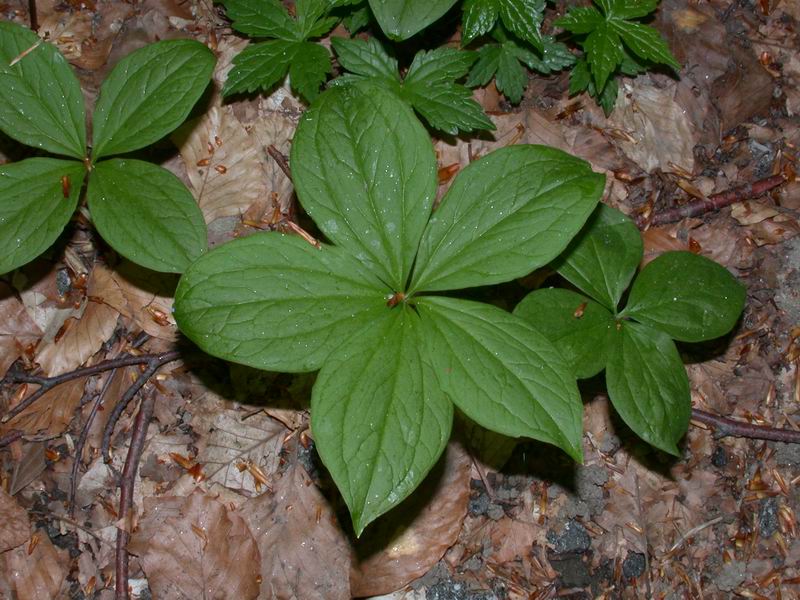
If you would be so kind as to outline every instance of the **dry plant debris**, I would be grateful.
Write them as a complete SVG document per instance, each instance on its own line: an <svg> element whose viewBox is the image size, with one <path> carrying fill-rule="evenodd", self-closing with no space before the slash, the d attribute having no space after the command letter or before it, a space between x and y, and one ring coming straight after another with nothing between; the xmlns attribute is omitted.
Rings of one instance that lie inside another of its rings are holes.
<svg viewBox="0 0 800 600"><path fill-rule="evenodd" d="M586 385L585 465L575 465L541 444L513 442L465 427L469 443L454 442L419 494L372 526L360 542L343 525L344 508L315 454L308 420L309 376L257 374L211 360L183 345L171 315L174 276L150 274L108 252L82 217L75 218L64 244L0 281L0 414L0 428L0 599L114 598L125 556L126 586L116 598L344 599L355 595L407 600L560 598L800 598L800 445L754 439L760 431L782 428L796 441L800 418L800 182L796 181L800 125L800 5L790 0L749 2L662 0L654 25L666 35L683 67L680 80L658 73L623 81L616 109L609 119L590 100L568 97L566 75L532 78L521 106L512 110L492 86L475 94L497 127L491 136L437 140L441 192L461 167L499 147L517 143L545 143L575 153L609 176L605 201L636 218L644 233L645 262L668 250L688 250L718 260L748 285L747 312L731 337L685 351L696 412L680 460L671 460L640 444L610 412L602 391ZM193 37L209 45L219 57L208 111L153 150L153 156L190 186L207 220L213 244L264 229L298 226L291 181L280 165L303 107L284 84L268 97L250 96L223 103L219 92L233 57L244 47L210 1L38 0L35 21L77 69L90 106L105 74L127 53L159 38ZM517 283L475 293L508 309L551 274L536 273ZM29 24L29 4L20 0L0 0L0 18ZM0 163L18 159L26 150L2 137ZM25 409L14 411L50 379L60 382ZM125 461L139 450L138 465Z"/></svg>

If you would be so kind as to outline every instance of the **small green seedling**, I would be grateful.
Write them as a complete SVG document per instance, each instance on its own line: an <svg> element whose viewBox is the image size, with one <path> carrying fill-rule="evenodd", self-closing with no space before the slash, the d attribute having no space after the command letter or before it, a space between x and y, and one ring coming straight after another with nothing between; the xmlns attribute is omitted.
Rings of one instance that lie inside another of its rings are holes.
<svg viewBox="0 0 800 600"><path fill-rule="evenodd" d="M310 40L324 36L337 24L338 18L330 15L331 11L340 6L351 4L352 0L298 0L295 5L296 14L294 19L279 0L223 0L229 18L234 29L254 38L272 38L265 41L250 44L233 59L233 69L229 72L223 91L224 96L245 92L263 91L268 92L289 74L293 90L310 103L315 99L328 75L332 71L329 51L323 46Z"/></svg>
<svg viewBox="0 0 800 600"><path fill-rule="evenodd" d="M437 293L509 281L551 261L566 247L596 206L604 186L604 176L592 172L588 163L555 149L530 145L504 147L472 163L457 175L437 210L431 214L437 188L437 166L430 138L409 107L390 91L367 81L325 91L302 117L292 144L291 166L299 202L332 244L312 245L300 237L271 232L232 241L204 255L185 272L176 291L175 316L180 329L202 349L218 357L265 370L300 372L320 370L311 398L312 431L319 452L350 509L356 533L412 493L439 458L450 436L454 404L479 425L512 437L526 436L554 444L581 460L582 406L572 370L549 341L523 320L498 308Z"/></svg>
<svg viewBox="0 0 800 600"><path fill-rule="evenodd" d="M162 138L183 122L210 80L215 60L210 50L198 42L187 40L163 41L138 50L119 62L102 84L93 119L93 137L91 155L87 149L84 100L78 81L65 59L54 46L41 40L34 32L11 22L0 23L0 130L19 142L72 160L38 157L0 166L0 273L5 273L34 259L53 243L69 221L78 204L84 181L88 177L87 197L92 220L99 233L115 250L138 264L157 271L181 272L208 247L205 221L193 197L180 180L162 167L130 158L99 159L135 151Z"/></svg>
<svg viewBox="0 0 800 600"><path fill-rule="evenodd" d="M617 73L633 76L645 71L650 66L657 64L665 65L674 69L676 73L680 70L680 66L657 30L634 20L645 18L656 10L659 0L592 0L601 8L602 12L593 7L574 7L563 17L555 21L555 25L563 28L577 36L585 54L573 70L570 83L570 94L586 91L601 105L607 115L612 111L618 94L618 83L615 77Z"/></svg>
<svg viewBox="0 0 800 600"><path fill-rule="evenodd" d="M477 57L475 53L446 48L418 52L404 78L399 75L397 61L389 55L375 38L365 40L337 38L333 37L332 44L340 64L351 72L331 82L340 85L345 85L356 81L371 80L392 91L416 110L431 127L452 135L473 130L494 129L494 125L474 99L469 89L456 83L457 79L463 78Z"/></svg>
<svg viewBox="0 0 800 600"><path fill-rule="evenodd" d="M731 330L741 314L745 299L745 289L726 269L709 259L686 252L666 252L651 262L635 277L624 309L618 310L619 302L634 276L642 257L642 243L638 229L624 214L602 204L568 249L553 264L559 274L584 293L555 288L535 290L515 308L514 314L526 320L555 344L580 378L590 378L605 369L609 398L624 422L640 437L657 448L678 456L677 443L687 430L691 411L690 388L685 369L673 340L695 342L718 338Z"/></svg>

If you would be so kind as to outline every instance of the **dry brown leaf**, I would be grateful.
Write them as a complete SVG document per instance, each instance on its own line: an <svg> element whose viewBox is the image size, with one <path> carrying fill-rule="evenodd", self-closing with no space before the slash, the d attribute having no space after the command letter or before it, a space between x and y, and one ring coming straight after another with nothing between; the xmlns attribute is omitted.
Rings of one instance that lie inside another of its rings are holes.
<svg viewBox="0 0 800 600"><path fill-rule="evenodd" d="M257 139L249 135L235 115L230 105L213 107L203 116L187 123L172 134L171 139L179 147L195 197L208 224L221 217L241 215L253 203L268 197L264 171L265 154Z"/></svg>
<svg viewBox="0 0 800 600"><path fill-rule="evenodd" d="M445 453L420 487L405 501L391 512L371 525L355 549L360 559L351 572L351 588L354 596L370 596L388 593L403 587L429 570L456 540L467 511L471 463L469 456L460 443L451 440Z"/></svg>
<svg viewBox="0 0 800 600"><path fill-rule="evenodd" d="M164 273L156 273L140 267L128 261L122 261L111 276L121 289L125 302L113 306L122 314L134 320L135 324L150 335L168 341L174 341L178 336L177 328L172 314L173 294L178 281L176 276Z"/></svg>
<svg viewBox="0 0 800 600"><path fill-rule="evenodd" d="M47 392L39 399L11 420L0 427L0 431L6 431L16 429L28 435L44 434L50 437L54 437L64 432L74 416L82 395L87 378L83 377L64 383L53 388ZM36 388L32 386L29 395L35 392Z"/></svg>
<svg viewBox="0 0 800 600"><path fill-rule="evenodd" d="M777 216L779 212L773 208L758 202L749 201L745 201L734 204L731 208L731 216L735 219L742 225L751 225L762 222L766 219Z"/></svg>
<svg viewBox="0 0 800 600"><path fill-rule="evenodd" d="M146 499L143 518L128 547L129 551L138 555L154 597L164 600L179 599L194 599L223 600L232 598L247 600L255 599L259 592L258 574L259 552L252 535L241 516L213 498L200 492L196 492L185 498L167 497Z"/></svg>
<svg viewBox="0 0 800 600"><path fill-rule="evenodd" d="M23 445L22 454L21 458L16 462L10 480L9 493L13 496L37 478L46 469L47 465L45 458L45 442L32 442Z"/></svg>
<svg viewBox="0 0 800 600"><path fill-rule="evenodd" d="M639 77L630 81L626 80L620 93L625 99L612 114L608 120L609 125L628 134L617 139L617 146L646 172L655 170L670 171L674 164L689 172L693 172L694 164L693 149L696 143L693 127L684 110L675 100L676 84L672 82L663 88L652 85L647 77Z"/></svg>
<svg viewBox="0 0 800 600"><path fill-rule="evenodd" d="M0 519L0 553L16 547L26 542L30 537L30 524L27 513L16 501L16 500L0 487L0 515L2 515L2 519Z"/></svg>
<svg viewBox="0 0 800 600"><path fill-rule="evenodd" d="M723 133L757 116L766 115L772 102L773 86L772 78L763 67L752 50L732 45L728 47L729 65L725 74L715 80L712 85L711 98L719 111L721 122L721 129Z"/></svg>
<svg viewBox="0 0 800 600"><path fill-rule="evenodd" d="M244 420L245 412L219 409L196 416L192 422L193 430L199 435L197 462L203 465L203 472L208 481L215 482L234 490L247 492L254 495L262 492L264 485L270 485L269 481L278 468L279 456L287 430L282 424L263 413L257 413ZM267 483L258 479L263 475Z"/></svg>
<svg viewBox="0 0 800 600"><path fill-rule="evenodd" d="M249 500L242 507L241 512L256 540L262 556L261 570L262 586L259 600L347 600L351 598L348 576L350 565L350 548L346 537L339 527L332 509L299 463L295 447L291 455L287 469L276 483L273 491Z"/></svg>
<svg viewBox="0 0 800 600"><path fill-rule="evenodd" d="M15 295L11 287L0 281L0 378L4 375L13 362L22 355L27 347L37 342L43 333L36 324L29 316L24 305Z"/></svg>
<svg viewBox="0 0 800 600"><path fill-rule="evenodd" d="M66 551L55 548L44 530L39 530L34 535L30 542L9 551L2 555L5 559L6 572L12 588L16 593L16 600L52 600L63 597L60 593L66 574L65 567L69 564Z"/></svg>

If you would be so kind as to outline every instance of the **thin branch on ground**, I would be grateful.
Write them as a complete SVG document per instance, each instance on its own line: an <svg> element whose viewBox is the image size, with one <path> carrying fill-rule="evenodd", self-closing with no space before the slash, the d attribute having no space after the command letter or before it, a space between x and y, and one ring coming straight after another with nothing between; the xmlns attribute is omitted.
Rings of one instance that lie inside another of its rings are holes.
<svg viewBox="0 0 800 600"><path fill-rule="evenodd" d="M140 405L134 424L128 453L122 473L120 484L120 501L118 513L123 525L117 531L115 563L116 567L115 596L116 600L129 600L128 583L128 558L127 545L131 534L127 529L129 518L133 505L133 495L135 480L145 443L148 427L154 413L155 399L154 394L146 394Z"/></svg>
<svg viewBox="0 0 800 600"><path fill-rule="evenodd" d="M29 15L30 29L34 31L34 32L38 31L39 26L38 19L37 11L36 0L29 0L28 4L29 10Z"/></svg>
<svg viewBox="0 0 800 600"><path fill-rule="evenodd" d="M758 197L777 187L786 181L784 175L774 175L750 184L733 188L710 196L706 199L696 199L684 205L676 207L654 214L651 219L640 219L636 222L640 228L662 225L677 222L685 218L698 216L709 212L716 211L735 203Z"/></svg>
<svg viewBox="0 0 800 600"><path fill-rule="evenodd" d="M5 424L31 405L47 392L60 384L83 377L95 375L114 369L122 367L140 365L150 365L155 361L161 365L176 359L180 355L177 351L159 354L127 355L104 361L92 366L78 369L58 376L46 377L26 374L18 371L9 371L3 379L3 383L27 383L41 386L38 390L10 410L0 421ZM164 361L163 357L172 357Z"/></svg>
<svg viewBox="0 0 800 600"><path fill-rule="evenodd" d="M788 443L800 443L800 431L753 424L728 418L693 408L691 419L714 428L714 437L718 438L725 437L736 437L752 439L758 439Z"/></svg>
<svg viewBox="0 0 800 600"><path fill-rule="evenodd" d="M267 152L271 158L272 158L287 177L292 182L292 177L290 168L287 157L282 154L274 145L270 144L267 148Z"/></svg>
<svg viewBox="0 0 800 600"><path fill-rule="evenodd" d="M106 463L111 462L110 451L110 444L114 429L120 417L132 399L154 374L160 368L165 364L177 360L180 356L180 352L176 351L172 351L156 355L152 355L145 370L141 373L133 384L128 388L114 408L107 422L103 433L102 444L102 454Z"/></svg>
<svg viewBox="0 0 800 600"><path fill-rule="evenodd" d="M22 438L24 434L18 430L11 430L10 432L0 437L0 449Z"/></svg>

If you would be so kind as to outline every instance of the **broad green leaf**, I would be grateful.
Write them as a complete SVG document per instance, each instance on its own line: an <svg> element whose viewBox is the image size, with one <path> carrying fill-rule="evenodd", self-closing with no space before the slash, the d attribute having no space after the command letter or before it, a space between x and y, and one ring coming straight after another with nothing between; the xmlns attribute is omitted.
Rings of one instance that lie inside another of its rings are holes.
<svg viewBox="0 0 800 600"><path fill-rule="evenodd" d="M612 0L610 3L610 16L622 19L631 19L644 17L655 11L658 4L658 0Z"/></svg>
<svg viewBox="0 0 800 600"><path fill-rule="evenodd" d="M419 318L409 307L388 310L359 333L344 340L325 362L314 385L311 404L312 428L317 450L343 496L351 514L356 535L360 535L369 523L398 504L415 489L434 465L444 449L452 428L453 406L438 384L425 351L424 339L427 335Z"/></svg>
<svg viewBox="0 0 800 600"><path fill-rule="evenodd" d="M444 47L429 51L420 51L415 56L404 81L405 86L420 86L440 84L452 81L460 78L467 74L471 65L475 62L477 55L473 52L459 50L452 48Z"/></svg>
<svg viewBox="0 0 800 600"><path fill-rule="evenodd" d="M613 78L609 78L599 97L597 95L593 83L590 92L596 100L598 104L603 110L607 118L610 115L615 106L619 89L619 85L617 80Z"/></svg>
<svg viewBox="0 0 800 600"><path fill-rule="evenodd" d="M587 90L592 82L589 66L585 59L578 59L570 74L569 87L569 92L570 96L574 95Z"/></svg>
<svg viewBox="0 0 800 600"><path fill-rule="evenodd" d="M544 68L537 69L544 74L560 70L573 65L576 61L575 55L572 54L567 46L560 42L556 42L552 36L544 36L543 40L542 61Z"/></svg>
<svg viewBox="0 0 800 600"><path fill-rule="evenodd" d="M625 423L638 435L648 443L672 455L679 456L677 443L686 432L691 413L690 387L684 366L673 341L662 332L634 322L624 321L610 348L606 369L606 382L610 400Z"/></svg>
<svg viewBox="0 0 800 600"><path fill-rule="evenodd" d="M384 33L391 39L398 41L407 39L440 18L455 4L456 0L369 0L369 4L375 17Z"/></svg>
<svg viewBox="0 0 800 600"><path fill-rule="evenodd" d="M57 238L70 219L77 205L85 173L83 163L45 158L31 158L17 163L0 165L0 275L8 272L28 262L46 250Z"/></svg>
<svg viewBox="0 0 800 600"><path fill-rule="evenodd" d="M499 15L499 6L500 0L466 0L463 6L462 29L462 45L466 46L476 38L486 34L492 29Z"/></svg>
<svg viewBox="0 0 800 600"><path fill-rule="evenodd" d="M32 31L14 23L2 21L0 25L0 130L10 137L24 144L58 154L83 159L86 154L86 133L84 100L78 81L63 55L51 44L43 41Z"/></svg>
<svg viewBox="0 0 800 600"><path fill-rule="evenodd" d="M404 290L424 227L429 217L437 185L437 166L428 134L409 108L396 95L373 84L361 83L326 91L302 117L293 141L291 160L294 181L300 202L331 242L346 248L395 291Z"/></svg>
<svg viewBox="0 0 800 600"><path fill-rule="evenodd" d="M291 86L297 93L309 102L313 101L319 94L320 87L326 79L328 74L332 71L330 56L326 48L313 42L299 42L294 57L289 66L289 71Z"/></svg>
<svg viewBox="0 0 800 600"><path fill-rule="evenodd" d="M552 265L567 280L610 310L615 313L620 299L630 283L643 254L643 246L639 230L629 218L619 211L604 204L600 204L581 231L572 241L565 252L558 257Z"/></svg>
<svg viewBox="0 0 800 600"><path fill-rule="evenodd" d="M582 405L571 369L553 345L524 320L490 305L443 297L422 297L415 303L427 334L428 352L441 387L460 410L477 423L493 431L513 437L525 436L557 445L576 460L581 461Z"/></svg>
<svg viewBox="0 0 800 600"><path fill-rule="evenodd" d="M228 18L232 20L232 28L253 37L265 37L300 41L301 37L296 23L290 16L279 0L223 0Z"/></svg>
<svg viewBox="0 0 800 600"><path fill-rule="evenodd" d="M472 163L459 173L428 224L421 242L411 288L416 291L437 291L495 284L525 275L555 258L581 228L597 203L604 187L604 176L593 172L588 163L557 149L532 144L502 148Z"/></svg>
<svg viewBox="0 0 800 600"><path fill-rule="evenodd" d="M591 32L605 21L603 15L593 7L572 7L565 16L558 19L554 22L555 26L563 28L575 34L586 34Z"/></svg>
<svg viewBox="0 0 800 600"><path fill-rule="evenodd" d="M550 341L559 351L573 371L577 378L582 379L594 376L605 368L607 352L615 332L615 322L611 313L595 301L569 290L557 288L538 289L527 295L514 310L514 314L525 320Z"/></svg>
<svg viewBox="0 0 800 600"><path fill-rule="evenodd" d="M368 26L372 18L371 11L366 3L360 6L357 6L342 19L342 23L350 34L353 35Z"/></svg>
<svg viewBox="0 0 800 600"><path fill-rule="evenodd" d="M399 83L398 66L396 59L389 56L376 38L370 38L366 40L332 37L331 43L337 55L340 65L352 73L365 77L384 78Z"/></svg>
<svg viewBox="0 0 800 600"><path fill-rule="evenodd" d="M333 6L329 0L296 0L295 6L297 18L298 29L302 40L321 36L328 32L336 23L338 19L334 17L324 17Z"/></svg>
<svg viewBox="0 0 800 600"><path fill-rule="evenodd" d="M205 45L193 40L165 40L141 48L120 61L101 85L99 98L93 115L93 161L105 156L133 151L148 145L164 137L183 122L208 85L216 60L214 55Z"/></svg>
<svg viewBox="0 0 800 600"><path fill-rule="evenodd" d="M622 44L617 33L609 24L604 22L597 26L589 35L583 43L584 48L587 54L587 59L591 68L596 89L601 90L603 89L609 77L615 70L622 60L623 56L623 49Z"/></svg>
<svg viewBox="0 0 800 600"><path fill-rule="evenodd" d="M512 42L506 42L501 45L501 51L498 58L497 71L495 81L498 90L505 95L512 104L518 104L521 100L528 81L528 74L518 61L518 53Z"/></svg>
<svg viewBox="0 0 800 600"><path fill-rule="evenodd" d="M122 255L140 265L156 271L181 273L206 250L207 234L203 216L191 194L180 180L166 169L147 162L130 159L113 159L96 164L89 179L87 198L93 222L106 242Z"/></svg>
<svg viewBox="0 0 800 600"><path fill-rule="evenodd" d="M689 342L695 342L717 338L729 332L736 323L743 309L746 297L746 289L723 267L710 259L687 252L667 252L652 261L643 269L634 282L627 305L621 316L629 317L665 332L674 339Z"/></svg>
<svg viewBox="0 0 800 600"><path fill-rule="evenodd" d="M539 50L543 48L543 40L539 29L542 21L545 4L545 0L500 0L499 13L505 27L521 39L529 43Z"/></svg>
<svg viewBox="0 0 800 600"><path fill-rule="evenodd" d="M228 96L239 93L251 93L258 90L268 92L274 86L284 79L292 62L302 47L300 43L281 40L273 40L248 45L245 49L233 58L233 67L229 72L223 88L223 95Z"/></svg>
<svg viewBox="0 0 800 600"><path fill-rule="evenodd" d="M625 21L613 20L611 23L622 38L625 44L634 54L640 58L672 67L676 72L681 70L681 66L673 56L667 44L656 29L637 23Z"/></svg>
<svg viewBox="0 0 800 600"><path fill-rule="evenodd" d="M488 84L494 76L498 69L500 57L503 48L498 44L485 44L477 51L478 55L478 59L472 68L465 84L470 87L484 86Z"/></svg>
<svg viewBox="0 0 800 600"><path fill-rule="evenodd" d="M369 320L387 311L385 297L388 291L366 277L361 266L346 251L327 245L316 248L298 236L269 232L229 242L202 256L183 274L175 296L175 317L182 331L206 352L224 359L261 369L291 372L303 372L318 369L333 351L341 346L344 339L365 327Z"/></svg>

